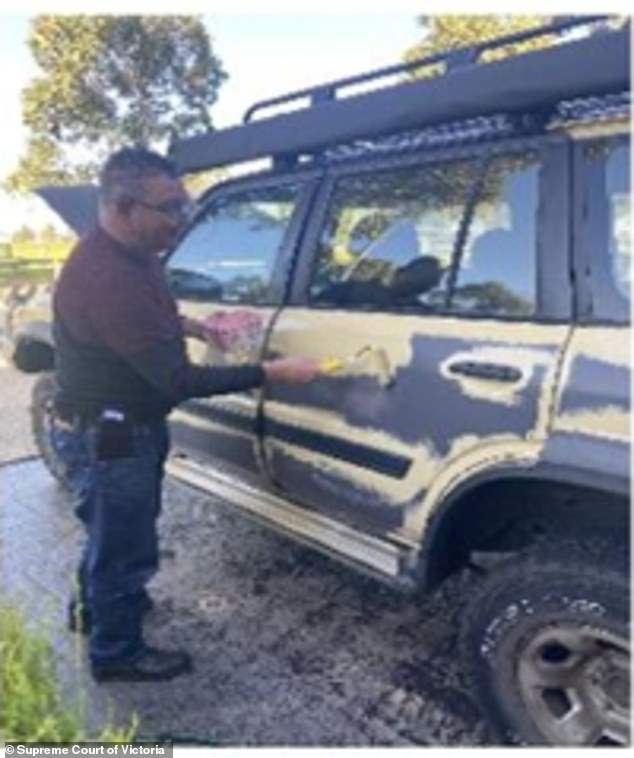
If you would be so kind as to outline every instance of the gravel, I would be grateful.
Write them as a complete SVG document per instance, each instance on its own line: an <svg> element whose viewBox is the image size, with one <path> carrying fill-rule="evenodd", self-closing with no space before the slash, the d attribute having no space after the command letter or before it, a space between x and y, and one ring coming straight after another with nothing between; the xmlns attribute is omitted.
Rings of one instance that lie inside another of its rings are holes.
<svg viewBox="0 0 634 758"><path fill-rule="evenodd" d="M30 421L28 412L32 387L36 377L23 375L14 370L7 368L0 352L0 412L2 420L0 424L0 463L35 454L36 450L30 432Z"/></svg>
<svg viewBox="0 0 634 758"><path fill-rule="evenodd" d="M474 579L467 573L454 577L431 597L405 597L251 522L229 507L173 480L167 480L160 526L162 569L149 586L157 606L146 620L146 637L158 646L187 648L194 657L195 673L164 684L93 684L86 672L85 643L64 631L64 606L81 540L67 496L56 486L39 460L1 466L0 475L4 514L3 531L14 535L5 542L12 581L7 584L39 618L44 594L51 599L52 637L57 650L60 678L69 693L85 692L89 703L87 720L95 725L104 717L109 701L115 702L119 721L138 713L141 734L148 737L171 736L177 740L236 746L483 745L491 742L456 657L457 616ZM33 453L26 412L32 380L9 369L0 369L3 392L1 401L0 460L5 462ZM19 556L46 553L46 572Z"/></svg>

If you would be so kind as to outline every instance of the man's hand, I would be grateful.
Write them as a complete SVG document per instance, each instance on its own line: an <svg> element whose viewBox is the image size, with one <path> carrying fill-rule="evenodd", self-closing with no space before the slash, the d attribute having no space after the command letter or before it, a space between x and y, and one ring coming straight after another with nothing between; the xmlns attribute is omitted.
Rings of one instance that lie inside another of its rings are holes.
<svg viewBox="0 0 634 758"><path fill-rule="evenodd" d="M301 383L307 383L315 379L320 372L320 362L311 358L300 356L281 358L263 362L262 366L266 376L267 381L276 382Z"/></svg>
<svg viewBox="0 0 634 758"><path fill-rule="evenodd" d="M185 336L195 338L203 341L212 342L212 332L203 321L197 319L193 319L185 316L181 316L181 320Z"/></svg>

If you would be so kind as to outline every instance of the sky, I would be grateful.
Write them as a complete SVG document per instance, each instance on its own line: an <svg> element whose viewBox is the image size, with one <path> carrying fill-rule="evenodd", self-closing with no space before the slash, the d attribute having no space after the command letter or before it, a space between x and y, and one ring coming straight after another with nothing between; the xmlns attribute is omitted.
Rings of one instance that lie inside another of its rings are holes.
<svg viewBox="0 0 634 758"><path fill-rule="evenodd" d="M451 0L424 2L420 0L298 0L293 2L246 0L178 0L178 13L202 13L214 48L229 76L219 90L219 98L211 112L214 127L220 128L238 123L249 105L255 101L327 81L399 62L404 51L421 38L421 29L416 20L417 14L439 12L474 13L468 3ZM22 125L20 92L37 72L26 43L30 17L37 13L86 13L86 2L22 0L19 4L4 0L0 14L0 93L3 110L0 162L0 181L13 169L24 146L27 133ZM0 241L25 223L37 228L57 220L35 196L18 201L0 191ZM90 12L156 13L175 12L175 2L129 0L124 4L116 1L91 0ZM539 0L514 0L513 11L520 13L552 13L554 0L539 7ZM597 3L578 0L567 5L557 0L558 12L598 12ZM477 12L509 12L508 3L491 0L479 0ZM622 3L614 2L608 10L623 11Z"/></svg>
<svg viewBox="0 0 634 758"><path fill-rule="evenodd" d="M220 128L238 123L252 102L332 79L398 62L404 50L420 38L420 31L413 12L389 12L387 2L383 13L334 15L325 13L216 12L202 17L212 40L213 47L229 76L220 88L219 97L211 112L214 126ZM0 70L6 74L0 78L0 94L4 107L2 131L4 148L0 151L0 181L12 171L24 146L27 133L22 126L20 92L37 71L26 45L29 17L1 15L0 20ZM37 197L18 202L0 192L0 239L26 222L39 227L53 220Z"/></svg>

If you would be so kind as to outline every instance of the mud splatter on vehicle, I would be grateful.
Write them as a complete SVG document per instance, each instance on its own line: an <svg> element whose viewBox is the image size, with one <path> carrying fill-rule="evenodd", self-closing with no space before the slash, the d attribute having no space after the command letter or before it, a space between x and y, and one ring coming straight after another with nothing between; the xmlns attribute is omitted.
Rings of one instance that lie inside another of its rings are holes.
<svg viewBox="0 0 634 758"><path fill-rule="evenodd" d="M172 416L172 474L233 504L280 531L405 590L433 586L484 556L505 556L500 563L491 562L461 616L464 659L486 716L505 740L540 744L629 744L629 297L630 245L629 28L595 29L596 19L567 19L537 33L555 35L585 23L587 36L565 35L551 48L480 64L477 55L510 39L488 42L457 61L447 52L448 74L340 98L341 85L381 77L380 71L317 88L253 106L243 125L174 143L172 155L186 173L259 157L272 157L272 169L218 185L203 197L190 226L166 258L166 273L182 313L195 318L247 307L259 316L259 333L243 344L235 361L308 354L332 368L308 386L280 386L183 404ZM279 115L250 119L258 111L301 98L313 98L309 106ZM204 363L220 361L219 352L191 344L191 359ZM55 468L44 422L35 425L44 458ZM36 418L47 418L41 384L34 411Z"/></svg>

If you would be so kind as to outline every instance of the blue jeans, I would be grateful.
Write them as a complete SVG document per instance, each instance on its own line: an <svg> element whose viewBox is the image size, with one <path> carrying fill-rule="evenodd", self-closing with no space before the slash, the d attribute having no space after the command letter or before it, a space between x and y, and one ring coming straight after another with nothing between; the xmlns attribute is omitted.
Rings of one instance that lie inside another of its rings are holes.
<svg viewBox="0 0 634 758"><path fill-rule="evenodd" d="M146 584L158 569L158 544L156 521L161 509L161 488L169 442L166 420L161 419L145 424L135 424L132 428L132 444L125 457L100 460L97 454L97 426L80 429L55 429L55 444L65 467L77 514L86 528L87 540L78 568L79 600L91 614L90 658L93 665L109 664L134 658L142 649L142 600Z"/></svg>

